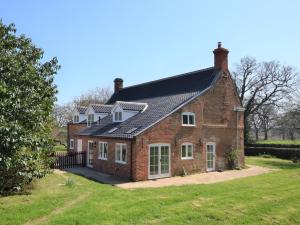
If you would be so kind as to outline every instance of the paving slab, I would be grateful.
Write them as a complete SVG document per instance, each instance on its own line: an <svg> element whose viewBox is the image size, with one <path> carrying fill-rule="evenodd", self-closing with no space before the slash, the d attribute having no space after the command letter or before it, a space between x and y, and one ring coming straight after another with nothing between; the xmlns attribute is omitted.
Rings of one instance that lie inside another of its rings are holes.
<svg viewBox="0 0 300 225"><path fill-rule="evenodd" d="M259 175L273 171L275 171L275 169L251 165L247 165L249 168L238 170L229 170L221 172L216 172L200 173L184 176L178 176L167 178L135 182L133 182L127 179L124 179L107 174L98 172L90 168L84 167L67 168L63 170L69 172L70 172L104 184L107 184L126 189L149 188L156 188L168 186L177 186L193 184L208 184L226 181L246 177Z"/></svg>
<svg viewBox="0 0 300 225"><path fill-rule="evenodd" d="M226 181L245 177L254 176L274 171L274 169L264 167L249 165L248 164L248 168L239 170L229 170L221 172L217 172L199 173L182 177L178 176L167 178L152 180L116 184L118 187L127 189L146 188L155 188L169 186L176 186L192 184L208 184Z"/></svg>
<svg viewBox="0 0 300 225"><path fill-rule="evenodd" d="M99 172L96 171L90 168L84 167L76 167L72 168L65 168L64 171L65 171L79 175L83 176L87 178L101 183L113 185L116 185L124 183L128 183L129 181L128 179L124 179L107 174Z"/></svg>

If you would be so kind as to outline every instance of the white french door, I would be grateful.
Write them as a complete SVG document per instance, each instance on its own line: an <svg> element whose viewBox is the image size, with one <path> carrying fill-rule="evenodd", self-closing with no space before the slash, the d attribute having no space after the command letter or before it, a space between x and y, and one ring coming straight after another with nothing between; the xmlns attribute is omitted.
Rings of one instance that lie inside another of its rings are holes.
<svg viewBox="0 0 300 225"><path fill-rule="evenodd" d="M216 153L215 155L216 149L216 144L214 142L210 142L206 144L206 167L208 172L213 171L215 171L215 159L216 157L215 158Z"/></svg>
<svg viewBox="0 0 300 225"><path fill-rule="evenodd" d="M89 167L93 167L93 157L94 149L94 145L93 141L88 141L88 145L87 158L87 166Z"/></svg>
<svg viewBox="0 0 300 225"><path fill-rule="evenodd" d="M77 151L80 152L82 151L82 139L78 139L77 142Z"/></svg>
<svg viewBox="0 0 300 225"><path fill-rule="evenodd" d="M170 175L170 145L168 144L152 144L150 145L149 146L149 152L148 171L149 176L148 174L149 179L154 179L158 178L169 177Z"/></svg>

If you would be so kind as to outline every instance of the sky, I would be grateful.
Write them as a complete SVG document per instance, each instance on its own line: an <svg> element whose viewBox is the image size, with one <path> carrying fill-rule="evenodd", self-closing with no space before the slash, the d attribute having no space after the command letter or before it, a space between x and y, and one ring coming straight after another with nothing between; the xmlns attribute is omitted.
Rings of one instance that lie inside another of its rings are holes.
<svg viewBox="0 0 300 225"><path fill-rule="evenodd" d="M45 51L44 60L48 60L57 56L61 68L54 80L59 92L57 96L58 104L69 103L74 97L97 87L113 88L113 80L117 77L123 78L125 87L136 84L196 70L213 66L213 49L217 47L217 42L221 40L223 47L229 49L229 67L231 71L243 56L251 56L260 61L277 60L284 64L300 68L300 1L253 0L249 1L233 1L168 0L96 0L46 0L42 1L34 0L0 0L0 18L5 24L14 23L19 34L24 34Z"/></svg>

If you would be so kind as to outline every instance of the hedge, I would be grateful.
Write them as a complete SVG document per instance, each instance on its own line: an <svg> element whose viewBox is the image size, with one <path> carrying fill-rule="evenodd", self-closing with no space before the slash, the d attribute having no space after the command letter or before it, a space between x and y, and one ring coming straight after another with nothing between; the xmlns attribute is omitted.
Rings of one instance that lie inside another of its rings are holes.
<svg viewBox="0 0 300 225"><path fill-rule="evenodd" d="M259 155L266 154L278 157L279 158L291 160L296 158L300 159L300 148L283 148L265 147L258 147L260 146L254 147L246 146L245 149L245 155L248 156L255 156Z"/></svg>

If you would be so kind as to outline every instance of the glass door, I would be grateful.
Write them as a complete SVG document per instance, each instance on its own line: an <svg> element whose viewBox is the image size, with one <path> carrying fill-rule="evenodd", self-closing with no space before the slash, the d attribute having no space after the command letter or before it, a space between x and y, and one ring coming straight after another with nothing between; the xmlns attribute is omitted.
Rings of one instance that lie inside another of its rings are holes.
<svg viewBox="0 0 300 225"><path fill-rule="evenodd" d="M216 147L215 143L207 143L206 146L206 157L207 171L214 171L215 169L215 145Z"/></svg>
<svg viewBox="0 0 300 225"><path fill-rule="evenodd" d="M165 177L169 177L170 175L170 145L166 144L154 144L149 146L149 179L153 179Z"/></svg>
<svg viewBox="0 0 300 225"><path fill-rule="evenodd" d="M87 166L89 167L93 167L93 157L94 149L93 151L94 143L92 141L88 141L88 146L87 161Z"/></svg>

